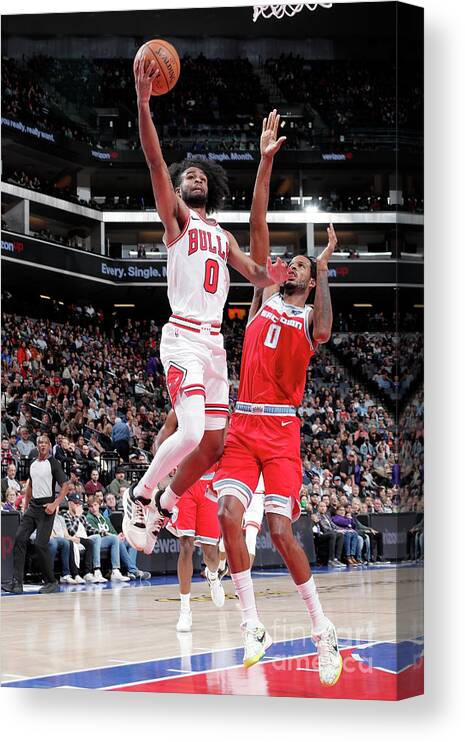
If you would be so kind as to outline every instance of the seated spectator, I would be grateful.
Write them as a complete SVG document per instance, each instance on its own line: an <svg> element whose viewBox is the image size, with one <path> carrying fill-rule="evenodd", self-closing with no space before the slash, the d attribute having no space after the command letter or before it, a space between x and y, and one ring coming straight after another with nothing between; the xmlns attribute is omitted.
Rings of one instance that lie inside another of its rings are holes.
<svg viewBox="0 0 465 742"><path fill-rule="evenodd" d="M354 524L351 518L346 517L345 507L341 505L337 508L336 515L332 516L332 521L344 533L344 554L348 565L361 565L361 550L363 543L362 539L358 535L354 527Z"/></svg>
<svg viewBox="0 0 465 742"><path fill-rule="evenodd" d="M79 478L82 476L82 472L79 467L73 466L70 472L70 480L73 485L72 492L79 494L83 502L85 498L85 491L84 486Z"/></svg>
<svg viewBox="0 0 465 742"><path fill-rule="evenodd" d="M88 497L95 494L100 493L103 501L103 496L105 491L105 487L100 483L99 478L99 472L96 468L91 471L90 479L85 485L85 492Z"/></svg>
<svg viewBox="0 0 465 742"><path fill-rule="evenodd" d="M70 493L68 497L68 511L64 511L64 520L68 534L74 546L70 554L70 564L71 574L75 582L82 582L76 578L79 572L82 551L84 551L84 582L95 583L107 583L101 572L100 561L100 553L101 539L89 523L83 513L83 501L78 493Z"/></svg>
<svg viewBox="0 0 465 742"><path fill-rule="evenodd" d="M89 511L87 515L87 519L91 527L98 533L101 538L101 547L110 547L110 552L112 569L111 576L111 581L129 581L132 577L123 575L120 570L120 562L135 579L138 570L134 560L134 555L128 553L125 540L123 534L118 535L111 521L100 512L100 505L98 499L95 495L90 495L88 498Z"/></svg>
<svg viewBox="0 0 465 742"><path fill-rule="evenodd" d="M76 457L79 467L83 471L87 477L90 471L94 468L96 464L96 460L88 444L84 443L83 442L82 447L76 449Z"/></svg>
<svg viewBox="0 0 465 742"><path fill-rule="evenodd" d="M120 467L115 470L115 478L111 482L106 491L113 494L117 499L120 495L120 487L128 488L130 486L130 482L125 479L125 472L124 468Z"/></svg>
<svg viewBox="0 0 465 742"><path fill-rule="evenodd" d="M2 510L7 511L17 511L16 502L18 498L18 494L16 490L10 487L9 486L2 497L3 501L2 502Z"/></svg>
<svg viewBox="0 0 465 742"><path fill-rule="evenodd" d="M341 561L344 541L344 535L335 525L327 514L327 505L323 502L319 502L313 526L313 532L315 543L315 547L318 553L323 544L327 545L328 551L328 566L336 568L346 567Z"/></svg>
<svg viewBox="0 0 465 742"><path fill-rule="evenodd" d="M359 538L359 544L362 539L362 546L360 552L361 560L366 562L368 564L371 560L371 542L370 537L371 529L360 522L354 514L351 504L345 508L346 517L351 518ZM363 560L363 552L365 557Z"/></svg>
<svg viewBox="0 0 465 742"><path fill-rule="evenodd" d="M72 544L65 523L64 517L55 511L55 516L51 536L49 543L49 548L52 565L54 565L56 554L60 552L60 560L61 570L60 583L67 584L77 584L77 581L71 576L70 569L70 552ZM84 582L82 578L80 579Z"/></svg>
<svg viewBox="0 0 465 742"><path fill-rule="evenodd" d="M20 492L21 488L20 484L16 478L16 463L10 463L7 467L7 472L5 477L1 479L1 490L2 498L6 493L7 489L13 489L16 493Z"/></svg>
<svg viewBox="0 0 465 742"><path fill-rule="evenodd" d="M107 492L104 497L104 509L102 513L105 518L110 519L110 514L116 512L120 509L117 508L116 498L114 494L110 492Z"/></svg>
<svg viewBox="0 0 465 742"><path fill-rule="evenodd" d="M388 511L385 510L382 500L378 497L375 497L373 501L373 512L375 513L379 513L392 512L392 510Z"/></svg>
<svg viewBox="0 0 465 742"><path fill-rule="evenodd" d="M72 467L77 465L76 457L74 457L70 442L67 436L62 436L60 444L55 447L54 457L59 460L62 465L65 472L69 475Z"/></svg>

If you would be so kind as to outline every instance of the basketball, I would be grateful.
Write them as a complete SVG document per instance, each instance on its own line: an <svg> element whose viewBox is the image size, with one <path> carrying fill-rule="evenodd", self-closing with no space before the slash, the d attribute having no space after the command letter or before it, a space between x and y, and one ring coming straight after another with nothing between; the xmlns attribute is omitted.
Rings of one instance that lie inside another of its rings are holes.
<svg viewBox="0 0 465 742"><path fill-rule="evenodd" d="M176 50L171 44L164 40L160 39L154 39L143 44L139 49L134 60L134 65L139 59L143 58L146 65L153 60L157 63L160 73L153 81L152 86L152 95L159 96L167 93L173 88L178 80L180 73L180 61L179 56Z"/></svg>

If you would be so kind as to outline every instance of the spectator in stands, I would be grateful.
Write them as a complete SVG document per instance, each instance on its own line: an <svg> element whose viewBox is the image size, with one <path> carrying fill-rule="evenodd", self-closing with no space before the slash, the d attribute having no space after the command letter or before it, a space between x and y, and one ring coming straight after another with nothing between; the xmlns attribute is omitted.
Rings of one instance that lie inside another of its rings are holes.
<svg viewBox="0 0 465 742"><path fill-rule="evenodd" d="M129 458L129 453L130 431L129 425L119 417L116 417L112 432L112 442L116 450L124 462L127 462Z"/></svg>
<svg viewBox="0 0 465 742"><path fill-rule="evenodd" d="M319 552L323 544L327 546L328 556L328 566L336 568L346 567L341 561L344 541L344 534L340 532L327 514L327 507L324 502L320 502L317 509L316 518L314 522L313 529L316 550Z"/></svg>
<svg viewBox="0 0 465 742"><path fill-rule="evenodd" d="M49 548L52 565L54 565L57 552L59 552L61 569L60 583L67 584L77 584L75 579L71 576L70 569L70 552L72 544L66 526L63 516L56 512L49 544Z"/></svg>
<svg viewBox="0 0 465 742"><path fill-rule="evenodd" d="M126 488L130 487L130 483L125 477L125 471L123 467L118 467L115 472L115 478L111 482L106 491L113 494L116 498L120 498L121 487Z"/></svg>
<svg viewBox="0 0 465 742"><path fill-rule="evenodd" d="M344 554L348 565L361 565L361 550L363 543L361 538L360 540L353 524L352 518L346 517L345 507L341 505L337 508L336 515L332 516L333 523L340 529L342 529L344 537Z"/></svg>
<svg viewBox="0 0 465 742"><path fill-rule="evenodd" d="M101 548L110 547L111 569L111 581L129 581L130 577L122 574L120 570L120 563L122 562L124 567L135 572L137 571L137 567L131 560L128 554L123 538L119 538L117 533L109 518L106 518L100 511L100 505L96 495L88 495L88 501L89 511L87 515L87 519L91 527L101 537Z"/></svg>
<svg viewBox="0 0 465 742"><path fill-rule="evenodd" d="M101 512L105 518L109 519L111 514L117 512L121 512L122 508L117 508L116 497L112 492L107 492L104 497L105 509Z"/></svg>
<svg viewBox="0 0 465 742"><path fill-rule="evenodd" d="M339 472L341 479L345 482L349 478L354 477L356 470L356 454L354 450L350 450L347 455L345 459L341 463L339 468Z"/></svg>
<svg viewBox="0 0 465 742"><path fill-rule="evenodd" d="M8 464L13 463L17 464L19 456L14 454L9 441L7 438L3 438L1 442L1 460L2 468L8 466Z"/></svg>
<svg viewBox="0 0 465 742"><path fill-rule="evenodd" d="M3 498L6 493L6 489L12 489L16 494L21 491L21 486L16 477L16 463L10 463L7 467L7 472L5 477L1 479L1 493Z"/></svg>
<svg viewBox="0 0 465 742"><path fill-rule="evenodd" d="M68 496L68 511L63 512L65 523L70 539L74 545L70 555L70 563L71 573L76 582L80 582L75 578L79 571L82 551L84 550L84 581L91 583L106 583L107 581L103 576L101 570L100 553L101 539L84 516L83 509L83 501L78 493L71 492Z"/></svg>
<svg viewBox="0 0 465 742"><path fill-rule="evenodd" d="M70 441L69 441L68 437L63 435L59 444L56 446L54 455L57 460L61 463L65 472L69 475L72 467L77 465L77 462L73 454Z"/></svg>
<svg viewBox="0 0 465 742"><path fill-rule="evenodd" d="M16 503L18 496L17 491L12 488L8 487L5 492L2 496L2 510L9 511L17 511Z"/></svg>
<svg viewBox="0 0 465 742"><path fill-rule="evenodd" d="M99 473L98 469L92 469L89 481L85 485L85 492L88 497L97 493L101 493L103 500L103 495L105 491L105 487L101 483L99 480Z"/></svg>
<svg viewBox="0 0 465 742"><path fill-rule="evenodd" d="M380 497L375 497L373 501L373 512L376 513L382 513L386 512L384 505Z"/></svg>
<svg viewBox="0 0 465 742"><path fill-rule="evenodd" d="M88 444L83 442L81 446L77 447L75 451L75 455L78 463L81 468L86 471L90 471L94 466L95 468L96 461L94 457Z"/></svg>
<svg viewBox="0 0 465 742"><path fill-rule="evenodd" d="M85 490L81 480L82 472L80 468L76 466L73 466L70 472L70 481L72 484L72 492L78 494L83 502L85 499Z"/></svg>
<svg viewBox="0 0 465 742"><path fill-rule="evenodd" d="M35 455L37 455L37 451L36 447L34 443L30 438L30 434L29 429L26 425L20 429L20 439L17 443L17 449L19 453L22 457L30 458Z"/></svg>

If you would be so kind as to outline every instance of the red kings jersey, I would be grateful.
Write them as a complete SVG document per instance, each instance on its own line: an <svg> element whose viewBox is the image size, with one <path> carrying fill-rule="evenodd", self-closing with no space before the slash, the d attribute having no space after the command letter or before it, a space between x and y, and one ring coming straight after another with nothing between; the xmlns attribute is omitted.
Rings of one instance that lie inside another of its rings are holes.
<svg viewBox="0 0 465 742"><path fill-rule="evenodd" d="M238 397L241 402L283 405L299 407L303 397L306 381L306 371L315 349L308 332L308 318L312 310L310 306L298 307L286 304L280 294L276 293L266 302L248 324L244 338Z"/></svg>
<svg viewBox="0 0 465 742"><path fill-rule="evenodd" d="M229 247L227 234L216 222L210 223L206 221L194 211L190 209L190 216L181 234L167 246L167 269L168 297L173 314L206 323L213 322L221 324L223 316L223 310L228 294L230 279L227 264Z"/></svg>

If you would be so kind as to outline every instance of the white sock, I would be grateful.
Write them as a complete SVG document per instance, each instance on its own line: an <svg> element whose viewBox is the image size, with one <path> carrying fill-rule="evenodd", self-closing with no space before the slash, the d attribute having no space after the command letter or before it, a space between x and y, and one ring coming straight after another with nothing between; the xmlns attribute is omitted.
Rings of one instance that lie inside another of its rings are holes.
<svg viewBox="0 0 465 742"><path fill-rule="evenodd" d="M219 568L220 570L224 570L226 565L226 559L221 559L219 563Z"/></svg>
<svg viewBox="0 0 465 742"><path fill-rule="evenodd" d="M134 489L134 496L151 498L160 481L182 462L199 444L203 437L205 425L205 398L201 395L193 395L189 397L182 395L180 401L176 405L176 413L178 420L178 429L161 444L157 451L153 460L144 475Z"/></svg>
<svg viewBox="0 0 465 742"><path fill-rule="evenodd" d="M328 620L325 616L322 609L313 576L307 581L307 582L297 586L297 589L306 606L312 622L312 629L314 634L320 634L327 628Z"/></svg>
<svg viewBox="0 0 465 742"><path fill-rule="evenodd" d="M259 622L256 606L252 579L251 576L251 570L248 569L239 573L231 574L231 578L238 596L243 618L249 628L255 628Z"/></svg>
<svg viewBox="0 0 465 742"><path fill-rule="evenodd" d="M179 500L179 496L175 494L169 485L168 486L163 493L160 498L160 503L161 507L171 512Z"/></svg>
<svg viewBox="0 0 465 742"><path fill-rule="evenodd" d="M190 612L190 593L186 594L180 594L181 604L181 612Z"/></svg>

